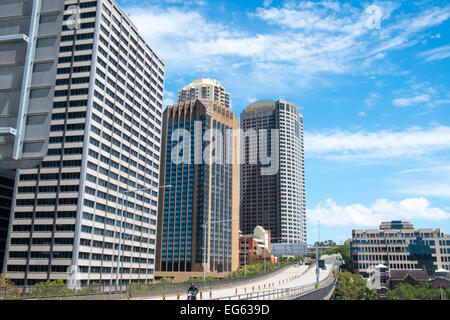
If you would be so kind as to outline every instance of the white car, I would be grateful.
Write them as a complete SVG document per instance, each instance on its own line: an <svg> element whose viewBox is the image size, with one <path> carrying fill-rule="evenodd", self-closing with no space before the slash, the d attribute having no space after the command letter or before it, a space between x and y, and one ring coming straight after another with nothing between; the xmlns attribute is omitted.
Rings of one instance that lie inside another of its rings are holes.
<svg viewBox="0 0 450 320"><path fill-rule="evenodd" d="M295 263L294 266L295 268L296 266L296 268L300 266L299 263Z"/></svg>

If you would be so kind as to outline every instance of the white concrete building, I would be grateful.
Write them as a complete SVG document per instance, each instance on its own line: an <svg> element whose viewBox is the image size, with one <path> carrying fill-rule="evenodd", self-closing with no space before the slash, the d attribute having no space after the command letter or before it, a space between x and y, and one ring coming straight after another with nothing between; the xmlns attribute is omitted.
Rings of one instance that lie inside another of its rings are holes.
<svg viewBox="0 0 450 320"><path fill-rule="evenodd" d="M189 101L194 101L197 99L204 99L219 102L226 107L230 108L230 96L221 85L219 81L212 79L207 79L203 78L195 80L190 84L182 89L178 91L178 103Z"/></svg>
<svg viewBox="0 0 450 320"><path fill-rule="evenodd" d="M4 269L16 285L31 285L48 280L67 279L69 266L77 267L81 284L114 284L117 271L122 283L147 282L154 278L161 135L162 107L164 79L164 64L145 42L126 14L111 0L66 0L62 32L50 133L48 154L39 167L19 171L15 187ZM145 188L153 188L134 194L125 192ZM121 264L117 270L119 253Z"/></svg>

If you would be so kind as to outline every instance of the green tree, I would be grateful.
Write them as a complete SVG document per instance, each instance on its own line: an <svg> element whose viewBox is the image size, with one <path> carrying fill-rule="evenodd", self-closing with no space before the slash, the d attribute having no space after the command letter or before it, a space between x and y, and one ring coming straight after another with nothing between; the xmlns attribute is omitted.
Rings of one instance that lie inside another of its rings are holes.
<svg viewBox="0 0 450 320"><path fill-rule="evenodd" d="M102 289L100 285L96 282L92 282L89 286L84 287L80 290L76 292L76 294L81 296L86 295L97 295L102 293Z"/></svg>
<svg viewBox="0 0 450 320"><path fill-rule="evenodd" d="M258 263L254 265L247 265L246 268L246 275L249 276L260 274L264 273L264 263ZM245 273L244 267L229 275L227 278L239 278L244 277ZM276 266L270 261L266 263L266 272L268 272L276 269Z"/></svg>
<svg viewBox="0 0 450 320"><path fill-rule="evenodd" d="M343 265L341 266L341 270L346 271L351 271L351 266L350 243L351 239L349 239L345 241L343 245L339 246L331 246L327 248L320 252L320 256L324 255L339 254L342 256L343 261Z"/></svg>
<svg viewBox="0 0 450 320"><path fill-rule="evenodd" d="M366 280L361 277L360 275L349 272L338 272L338 281L336 285L335 294L335 300L378 300L378 296L375 291L367 287Z"/></svg>
<svg viewBox="0 0 450 320"><path fill-rule="evenodd" d="M172 278L168 277L162 277L159 282L162 283L172 283Z"/></svg>
<svg viewBox="0 0 450 320"><path fill-rule="evenodd" d="M0 274L0 300L6 299L7 300L14 300L19 299L21 295L19 290L16 288L14 288L14 284L11 280L10 278L3 274Z"/></svg>
<svg viewBox="0 0 450 320"><path fill-rule="evenodd" d="M74 294L73 290L67 287L62 279L59 279L55 281L50 281L50 280L36 284L32 289L30 296L34 298L47 298L56 297L71 296Z"/></svg>
<svg viewBox="0 0 450 320"><path fill-rule="evenodd" d="M185 281L185 283L197 282L201 282L203 281L203 277L194 277L190 278L191 279ZM212 281L217 279L216 277L212 276L206 276L205 279L205 281Z"/></svg>
<svg viewBox="0 0 450 320"><path fill-rule="evenodd" d="M427 284L423 283L414 286L408 283L402 283L397 285L394 289L388 292L387 297L388 300L440 300L440 289L434 289L430 288ZM448 299L448 294L445 294L446 298ZM444 292L447 293L448 289Z"/></svg>
<svg viewBox="0 0 450 320"><path fill-rule="evenodd" d="M332 247L336 246L336 243L332 240L327 240L325 241L318 242L316 241L314 245L314 246L318 245L320 247Z"/></svg>
<svg viewBox="0 0 450 320"><path fill-rule="evenodd" d="M302 256L297 256L293 258L287 258L285 257L281 259L280 265L282 266L288 264L301 263L306 259Z"/></svg>

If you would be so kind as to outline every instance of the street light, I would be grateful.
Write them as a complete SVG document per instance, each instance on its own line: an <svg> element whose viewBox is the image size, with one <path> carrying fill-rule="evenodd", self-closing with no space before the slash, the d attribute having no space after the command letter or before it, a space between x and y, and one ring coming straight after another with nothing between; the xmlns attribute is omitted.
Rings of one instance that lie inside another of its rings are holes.
<svg viewBox="0 0 450 320"><path fill-rule="evenodd" d="M124 207L124 203L127 202L128 196L129 193L133 193L142 191L153 190L158 190L164 188L170 188L173 186L171 185L167 185L165 186L155 187L151 187L125 191L123 193L125 196L125 200L124 202L122 198L122 207L121 214L120 227L119 240L118 251L118 255L116 271L116 277L115 286L116 292L117 292L119 284L119 273L121 265L121 251L122 239L123 225Z"/></svg>
<svg viewBox="0 0 450 320"><path fill-rule="evenodd" d="M264 273L266 273L266 250L264 250ZM283 238L281 237L272 237L271 236L270 241L274 240L278 240ZM279 261L278 261L277 260L278 267L280 263ZM278 260L278 258L276 259Z"/></svg>
<svg viewBox="0 0 450 320"><path fill-rule="evenodd" d="M247 254L247 241L244 241L244 277L246 277L246 270ZM251 238L254 236L250 235L244 235L241 237L245 239L249 238Z"/></svg>
<svg viewBox="0 0 450 320"><path fill-rule="evenodd" d="M206 249L207 243L207 237L206 228L209 222L211 224L226 222L239 221L238 219L232 219L230 220L223 220L210 222L207 220L203 223L204 235L203 255L203 281L205 284L206 278L206 253L207 247Z"/></svg>

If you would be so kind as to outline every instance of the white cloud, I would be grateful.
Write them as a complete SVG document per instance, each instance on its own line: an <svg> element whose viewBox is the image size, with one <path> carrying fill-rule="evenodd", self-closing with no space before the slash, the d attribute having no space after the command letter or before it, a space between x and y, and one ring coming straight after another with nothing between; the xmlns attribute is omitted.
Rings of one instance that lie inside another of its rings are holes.
<svg viewBox="0 0 450 320"><path fill-rule="evenodd" d="M380 95L376 93L372 92L371 92L367 98L365 99L365 103L368 108L371 108L375 106L376 102L380 97Z"/></svg>
<svg viewBox="0 0 450 320"><path fill-rule="evenodd" d="M418 56L427 58L424 60L428 62L430 61L439 60L445 59L450 57L450 45L446 45L448 46L445 46L426 51L422 52Z"/></svg>
<svg viewBox="0 0 450 320"><path fill-rule="evenodd" d="M165 106L172 105L176 103L178 99L176 98L173 92L165 91L164 96L164 100L163 105Z"/></svg>
<svg viewBox="0 0 450 320"><path fill-rule="evenodd" d="M424 103L430 101L431 97L430 96L426 94L422 94L417 96L405 98L398 98L394 100L393 99L393 104L398 107L405 107L415 105L420 103Z"/></svg>
<svg viewBox="0 0 450 320"><path fill-rule="evenodd" d="M442 183L434 182L432 183L423 183L420 185L409 185L399 190L398 189L398 193L409 195L417 195L419 194L424 196L435 197L450 199L450 187L447 182Z"/></svg>
<svg viewBox="0 0 450 320"><path fill-rule="evenodd" d="M265 7L269 7L272 3L274 1L270 0L264 0L263 3L264 8Z"/></svg>
<svg viewBox="0 0 450 320"><path fill-rule="evenodd" d="M450 199L450 166L446 165L441 166L436 166L404 170L396 174L390 179L390 183L394 186L394 192L400 194L416 196L424 196L441 198L446 199Z"/></svg>
<svg viewBox="0 0 450 320"><path fill-rule="evenodd" d="M418 127L414 127L407 130L398 132L390 131L368 132L351 132L339 130L335 130L324 133L305 133L305 150L308 157L342 161L383 161L389 159L404 159L410 157L416 157L441 151L450 149L450 127L444 126L437 126L425 130Z"/></svg>
<svg viewBox="0 0 450 320"><path fill-rule="evenodd" d="M408 84L408 89L397 90L395 94L403 97L396 98L392 102L394 106L400 107L421 106L425 106L429 108L433 108L441 105L450 104L450 97L449 93L438 87L436 88L432 87L428 82L423 83L419 83L415 82L415 79L412 79L407 82Z"/></svg>
<svg viewBox="0 0 450 320"><path fill-rule="evenodd" d="M450 177L450 166L434 166L436 167L419 168L404 170L398 173L398 175L404 175L414 173L431 173L435 175L445 175Z"/></svg>
<svg viewBox="0 0 450 320"><path fill-rule="evenodd" d="M288 1L280 8L271 7L266 0L266 7L260 7L248 15L267 24L270 28L262 28L260 33L248 30L247 25L228 24L210 20L197 6L191 7L134 4L134 2L125 2L125 12L131 12L131 18L149 44L161 57L166 64L167 71L176 72L186 75L194 71L231 78L229 65L234 65L232 77L245 77L256 89L260 85L280 85L280 80L296 86L311 86L311 80L318 81L316 75L321 73L374 72L393 72L395 68L380 64L388 58L388 52L414 43L422 30L439 24L448 19L450 6L442 8L434 8L417 13L403 14L393 19L392 14L401 6L394 2L383 2L378 4L382 7L383 17L382 30L370 30L366 25L366 15L363 8L336 1L302 2L299 6ZM259 92L248 92L246 87L239 92L235 91L233 95L259 95Z"/></svg>
<svg viewBox="0 0 450 320"><path fill-rule="evenodd" d="M410 198L400 201L392 201L385 199L378 199L368 207L361 204L343 205L336 204L332 199L328 199L324 202L319 203L314 209L308 209L307 214L309 221L315 221L320 220L320 223L329 226L343 226L362 227L379 226L383 221L400 220L410 220L414 219L425 220L445 220L450 219L450 213L438 208L432 207L429 201L424 198Z"/></svg>

